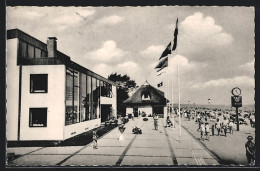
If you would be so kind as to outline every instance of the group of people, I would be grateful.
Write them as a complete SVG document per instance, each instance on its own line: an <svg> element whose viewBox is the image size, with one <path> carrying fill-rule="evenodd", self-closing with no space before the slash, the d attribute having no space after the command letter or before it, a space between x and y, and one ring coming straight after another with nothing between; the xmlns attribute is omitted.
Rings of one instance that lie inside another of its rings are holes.
<svg viewBox="0 0 260 171"><path fill-rule="evenodd" d="M220 133L224 133L225 137L226 137L228 129L230 133L233 134L233 130L234 122L232 119L229 119L226 117L225 116L221 122L219 118L218 117L213 125L212 123L211 130L212 134L210 135L214 136L215 134L215 129L219 137ZM197 131L201 131L201 139L204 140L204 135L206 140L209 140L210 129L210 125L208 121L208 117L207 116L203 116L201 117L198 113L197 119L198 127Z"/></svg>

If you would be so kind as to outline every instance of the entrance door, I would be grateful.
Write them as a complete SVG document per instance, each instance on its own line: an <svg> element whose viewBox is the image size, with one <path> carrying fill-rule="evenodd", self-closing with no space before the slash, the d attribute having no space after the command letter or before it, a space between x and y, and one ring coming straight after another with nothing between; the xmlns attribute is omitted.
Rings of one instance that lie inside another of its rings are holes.
<svg viewBox="0 0 260 171"><path fill-rule="evenodd" d="M111 105L101 105L101 122L105 122L105 121L109 120L110 110L110 108L113 106Z"/></svg>
<svg viewBox="0 0 260 171"><path fill-rule="evenodd" d="M133 108L134 117L138 117L138 108L136 107Z"/></svg>

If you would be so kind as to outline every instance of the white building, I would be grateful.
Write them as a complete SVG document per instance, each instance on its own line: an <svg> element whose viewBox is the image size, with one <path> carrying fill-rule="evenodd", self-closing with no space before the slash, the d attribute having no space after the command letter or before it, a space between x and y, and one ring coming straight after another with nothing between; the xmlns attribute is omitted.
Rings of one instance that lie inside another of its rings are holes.
<svg viewBox="0 0 260 171"><path fill-rule="evenodd" d="M142 86L133 93L131 97L130 97L123 102L126 106L126 115L131 114L133 114L135 118L136 117L140 114L145 113L147 116L157 114L161 117L167 118L167 109L166 105L169 101L164 96L164 92L161 91L157 89L152 86L147 82L145 82Z"/></svg>
<svg viewBox="0 0 260 171"><path fill-rule="evenodd" d="M17 29L7 30L7 37L6 80L7 86L6 90L7 104L7 123L6 127L7 131L7 141L14 141L39 140L48 140L61 141L90 130L94 128L99 127L101 123L109 119L111 110L113 110L115 117L117 112L116 100L116 84L70 60L70 58L57 50L57 42L55 37L49 37L46 44L27 34Z"/></svg>

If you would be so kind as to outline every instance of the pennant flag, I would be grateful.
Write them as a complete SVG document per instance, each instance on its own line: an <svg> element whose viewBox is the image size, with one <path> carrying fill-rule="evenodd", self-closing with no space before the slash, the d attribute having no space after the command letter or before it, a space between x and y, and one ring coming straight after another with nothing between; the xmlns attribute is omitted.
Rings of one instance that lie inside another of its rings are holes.
<svg viewBox="0 0 260 171"><path fill-rule="evenodd" d="M173 52L176 48L177 46L177 42L178 28L178 19L177 17L176 23L176 27L174 33L174 39L173 43L174 41L172 50Z"/></svg>
<svg viewBox="0 0 260 171"><path fill-rule="evenodd" d="M163 71L156 76L158 76L163 75L161 74L166 73L166 71Z"/></svg>
<svg viewBox="0 0 260 171"><path fill-rule="evenodd" d="M168 67L168 57L167 57L163 59L157 64L156 68L155 66L155 69L158 68L160 69L156 72L158 72L163 69L163 68Z"/></svg>
<svg viewBox="0 0 260 171"><path fill-rule="evenodd" d="M169 54L171 54L171 42L170 42L167 47L163 52L160 58L159 59L159 60L164 57L168 55Z"/></svg>
<svg viewBox="0 0 260 171"><path fill-rule="evenodd" d="M163 82L159 83L158 86L157 84L158 88L162 86L163 86Z"/></svg>

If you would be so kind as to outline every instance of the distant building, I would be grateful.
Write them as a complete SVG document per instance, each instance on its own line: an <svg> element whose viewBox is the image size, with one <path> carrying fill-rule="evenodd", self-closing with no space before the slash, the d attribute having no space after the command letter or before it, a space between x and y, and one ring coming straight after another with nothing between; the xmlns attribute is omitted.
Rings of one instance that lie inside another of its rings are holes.
<svg viewBox="0 0 260 171"><path fill-rule="evenodd" d="M54 37L49 37L46 44L27 34L18 29L7 30L7 55L6 59L7 67L6 71L7 86L6 90L7 94L7 141L26 140L64 140L92 129L100 126L101 122L108 120L111 115L111 110L116 117L117 111L116 84L113 82L93 72L70 60L70 58L57 50L57 39Z"/></svg>
<svg viewBox="0 0 260 171"><path fill-rule="evenodd" d="M143 112L148 116L149 115L158 114L162 117L166 117L167 115L167 109L166 105L168 101L164 96L164 92L161 91L157 89L152 86L147 82L144 84L138 89L134 92L132 96L127 99L123 102L126 106L126 114L132 114L136 117Z"/></svg>

